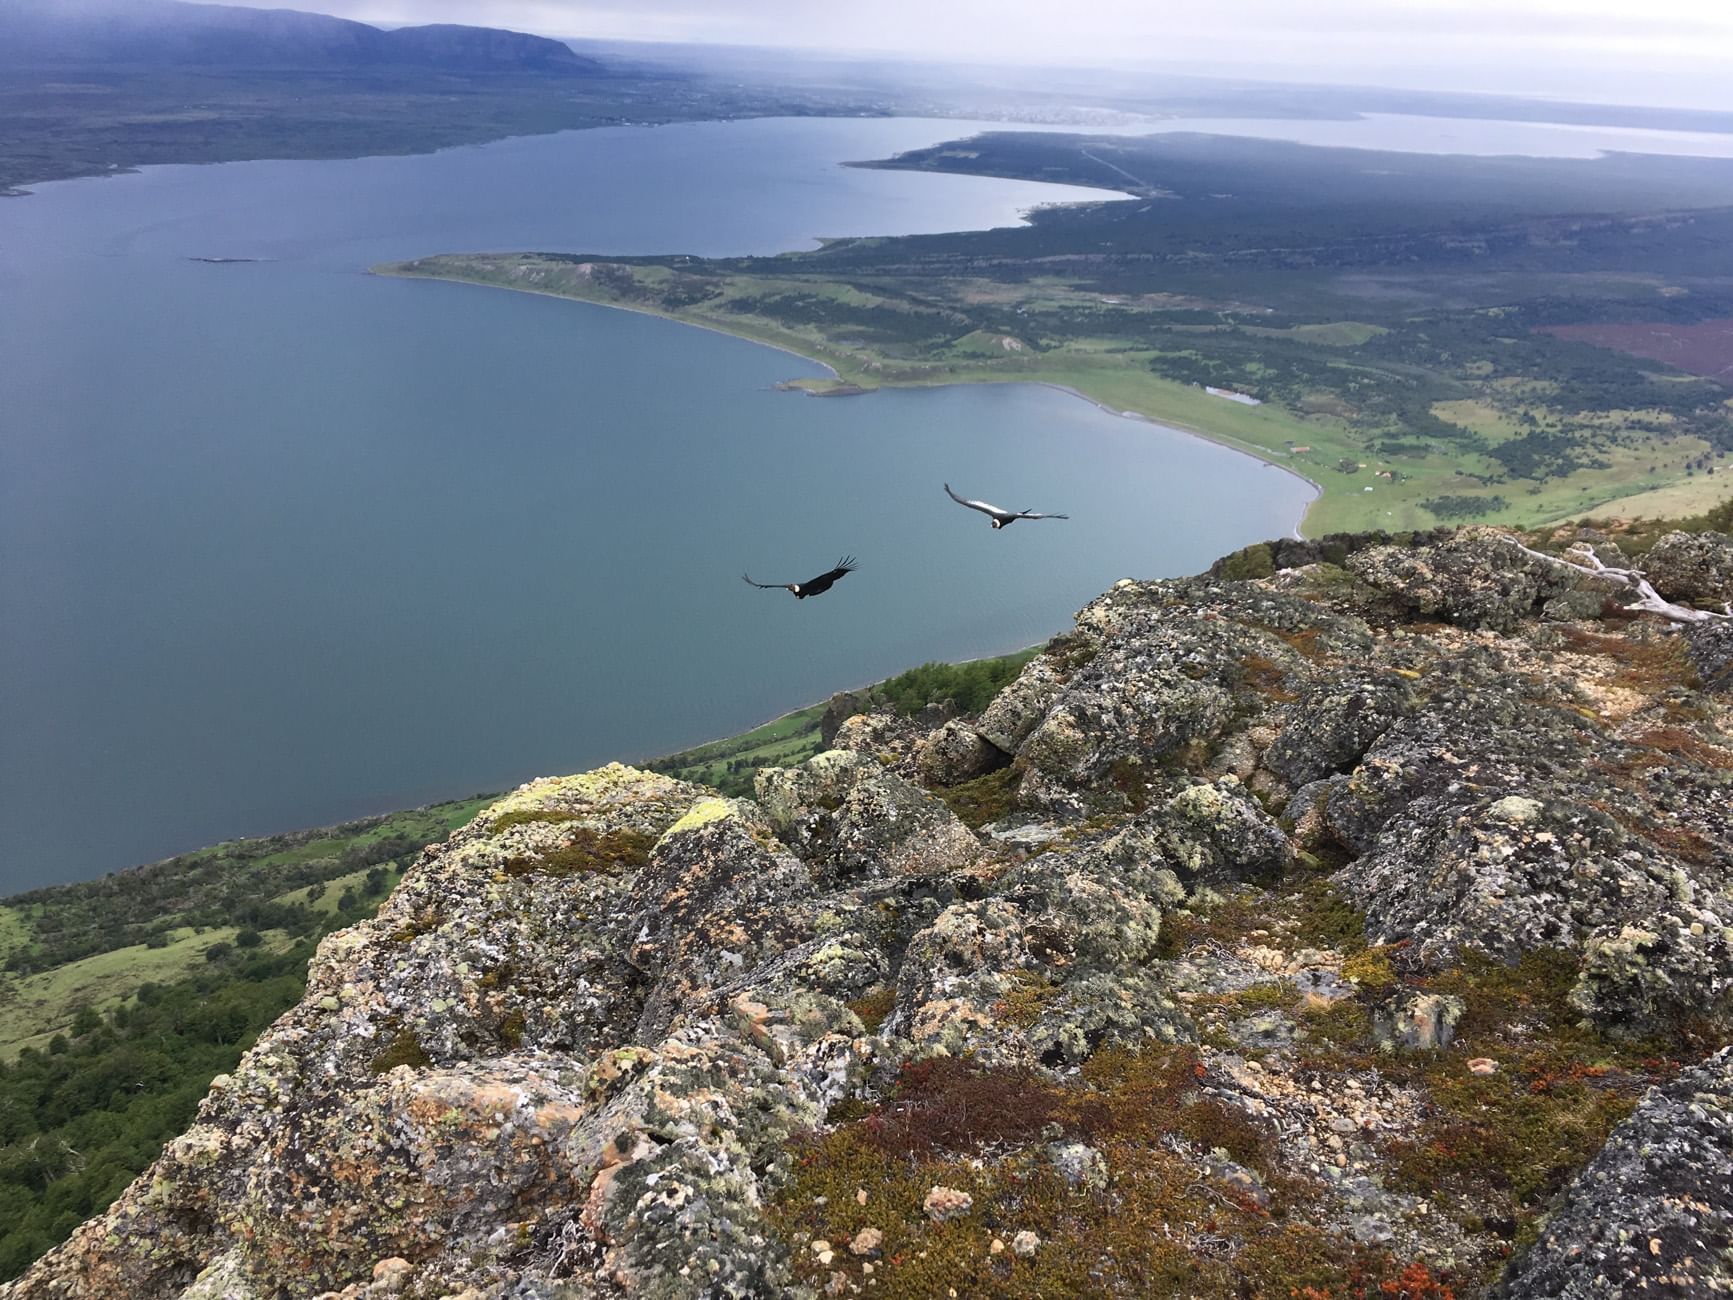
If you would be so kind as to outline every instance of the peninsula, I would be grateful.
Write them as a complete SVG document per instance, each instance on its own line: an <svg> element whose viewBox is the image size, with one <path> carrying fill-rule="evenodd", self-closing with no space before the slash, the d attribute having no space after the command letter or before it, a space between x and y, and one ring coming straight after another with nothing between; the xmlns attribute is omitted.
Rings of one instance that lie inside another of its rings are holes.
<svg viewBox="0 0 1733 1300"><path fill-rule="evenodd" d="M1596 159L1433 157L1205 136L1095 137L1008 131L950 143L866 165L1055 181L1132 191L1129 198L1035 210L1023 227L945 235L842 239L783 256L712 259L529 252L437 255L375 268L379 273L469 282L649 312L799 352L830 367L833 380L797 382L814 394L970 382L1040 382L1065 387L1112 410L1145 417L1255 453L1320 485L1305 531L1417 528L1470 519L1525 525L1622 509L1625 498L1661 491L1670 511L1701 511L1722 495L1733 434L1732 356L1703 355L1733 338L1709 325L1733 317L1733 162L1620 154ZM1656 357L1656 336L1692 340L1675 365Z"/></svg>

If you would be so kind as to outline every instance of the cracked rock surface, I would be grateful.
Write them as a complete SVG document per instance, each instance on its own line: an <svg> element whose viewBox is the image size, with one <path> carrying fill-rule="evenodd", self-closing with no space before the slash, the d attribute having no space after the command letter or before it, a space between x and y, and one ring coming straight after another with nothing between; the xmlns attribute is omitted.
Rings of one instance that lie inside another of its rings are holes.
<svg viewBox="0 0 1733 1300"><path fill-rule="evenodd" d="M7 1300L705 1297L1171 1295L1581 1296L1724 1293L1733 1234L1728 1037L1733 1034L1733 717L1718 626L1679 631L1619 613L1597 581L1525 556L1488 529L1270 544L1271 576L1122 582L1097 599L976 717L836 711L832 748L796 768L760 771L751 801L621 766L527 783L422 855L375 918L324 940L303 999L212 1087L193 1123L107 1211L5 1288ZM1685 539L1653 561L1678 591L1709 591L1722 542Z"/></svg>

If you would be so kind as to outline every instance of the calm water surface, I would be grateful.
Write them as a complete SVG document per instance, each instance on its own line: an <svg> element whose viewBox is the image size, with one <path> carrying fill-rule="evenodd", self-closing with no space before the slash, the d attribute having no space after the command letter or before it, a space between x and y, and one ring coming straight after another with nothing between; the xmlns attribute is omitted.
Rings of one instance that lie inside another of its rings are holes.
<svg viewBox="0 0 1733 1300"><path fill-rule="evenodd" d="M135 176L54 184L0 206L0 893L82 877L233 836L314 824L679 748L921 661L1005 651L1058 631L1077 607L1120 576L1186 573L1244 542L1293 529L1311 489L1246 457L1031 386L974 387L819 401L772 388L818 367L791 355L638 315L460 286L371 279L362 268L382 259L478 248L725 254L809 246L814 237L1003 226L1032 204L1100 194L995 180L845 169L836 165L969 133L957 122L792 120L580 132L407 158L156 168ZM995 532L941 496L945 481L1008 506L1070 511L1074 519ZM847 551L863 566L827 596L806 602L742 585L742 568L764 581L810 578Z"/></svg>

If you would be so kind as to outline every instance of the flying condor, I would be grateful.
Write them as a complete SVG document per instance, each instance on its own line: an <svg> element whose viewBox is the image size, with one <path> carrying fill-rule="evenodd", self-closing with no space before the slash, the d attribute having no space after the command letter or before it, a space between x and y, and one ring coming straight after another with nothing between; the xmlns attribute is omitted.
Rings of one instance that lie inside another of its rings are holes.
<svg viewBox="0 0 1733 1300"><path fill-rule="evenodd" d="M998 530L1020 519L1034 520L1043 519L1069 519L1067 514L1046 514L1024 510L1015 512L1008 511L984 501L969 499L959 496L945 483L945 490L952 500L966 507L989 515L991 528Z"/></svg>
<svg viewBox="0 0 1733 1300"><path fill-rule="evenodd" d="M831 570L803 583L767 584L757 582L744 573L742 577L749 585L762 589L786 589L802 600L825 592L838 580L857 568L854 557L845 557Z"/></svg>

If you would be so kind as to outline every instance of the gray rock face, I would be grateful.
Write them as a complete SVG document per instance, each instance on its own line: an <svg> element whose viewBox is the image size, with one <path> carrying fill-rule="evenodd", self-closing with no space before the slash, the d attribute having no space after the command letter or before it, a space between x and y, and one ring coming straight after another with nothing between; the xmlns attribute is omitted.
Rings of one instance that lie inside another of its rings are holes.
<svg viewBox="0 0 1733 1300"><path fill-rule="evenodd" d="M1663 597L1702 608L1719 609L1733 599L1733 536L1712 532L1693 534L1674 532L1662 537L1642 560L1642 572Z"/></svg>
<svg viewBox="0 0 1733 1300"><path fill-rule="evenodd" d="M833 747L839 730L847 720L867 710L866 702L861 695L851 692L840 692L831 697L821 718L820 727L821 740L826 747Z"/></svg>
<svg viewBox="0 0 1733 1300"><path fill-rule="evenodd" d="M1038 658L1025 668L1018 678L999 693L972 726L976 734L1003 753L1015 753L1043 718L1062 686L1061 673L1045 658Z"/></svg>
<svg viewBox="0 0 1733 1300"><path fill-rule="evenodd" d="M1687 633L1690 656L1705 689L1722 693L1733 691L1733 620L1702 623L1694 626Z"/></svg>
<svg viewBox="0 0 1733 1300"><path fill-rule="evenodd" d="M1725 1049L1664 1087L1653 1089L1567 1190L1532 1249L1513 1263L1497 1294L1510 1300L1585 1300L1616 1295L1711 1296L1733 1292L1733 1049Z"/></svg>
<svg viewBox="0 0 1733 1300"><path fill-rule="evenodd" d="M1496 530L1470 527L1437 544L1419 548L1392 546L1366 549L1347 557L1346 567L1366 583L1387 595L1397 605L1421 617L1439 618L1465 627L1509 631L1546 601L1592 581L1528 556L1504 542Z"/></svg>
<svg viewBox="0 0 1733 1300"><path fill-rule="evenodd" d="M1347 1242L1356 1286L1397 1279L1414 1260L1453 1270L1464 1300L1505 1258L1494 1220L1539 1211L1484 1183L1485 1206L1405 1189L1403 1158L1452 1160L1452 1131L1426 1128L1463 1097L1434 1080L1457 1067L1489 1107L1552 1085L1556 1051L1624 1054L1607 1088L1667 1076L1618 1035L1659 1036L1672 1056L1733 1030L1733 708L1705 684L1727 656L1716 627L1663 636L1641 621L1545 622L1599 608L1599 597L1478 529L1412 546L1377 537L1269 547L1272 577L1119 583L972 722L859 713L838 723L835 747L797 768L761 771L752 802L621 767L523 786L421 857L375 919L324 940L306 994L211 1091L192 1126L111 1209L0 1292L6 1300L547 1299L617 1295L693 1300L899 1294L898 1260L939 1268L916 1234L981 1232L976 1254L1006 1286L1076 1256L1069 1229L1153 1189L1202 1270L1276 1240L1311 1253ZM1733 1059L1725 1052L1650 1094L1572 1189L1507 1286L1509 1296L1719 1293L1733 1259ZM854 1140L912 1113L910 1133L969 1128L973 1092L903 1093L917 1066L1015 1110L1029 1093L1049 1109L1011 1136L933 1155L899 1221L877 1186L803 1184L815 1132ZM1009 805L985 835L970 831L932 791L1010 758ZM1532 1003L1472 974L1541 950L1558 976ZM1068 1208L1004 1200L1039 1182L1079 1200ZM821 1232L804 1228L832 1195L846 1203ZM1498 998L1518 1007L1486 1042ZM1395 1052L1436 1052L1421 1071Z"/></svg>
<svg viewBox="0 0 1733 1300"><path fill-rule="evenodd" d="M1264 757L1265 764L1295 788L1334 774L1350 770L1378 737L1414 708L1414 694L1405 680L1396 676L1348 683L1345 690L1329 683L1313 689L1290 714L1283 732Z"/></svg>
<svg viewBox="0 0 1733 1300"><path fill-rule="evenodd" d="M955 868L973 862L981 852L981 843L943 804L916 785L885 770L877 760L858 753L840 750L823 752L798 769L767 769L756 774L756 792L773 830L805 860L822 866L834 877L887 873L897 875Z"/></svg>
<svg viewBox="0 0 1733 1300"><path fill-rule="evenodd" d="M1193 745L1207 745L1223 737L1263 691L1271 701L1287 697L1287 682L1305 682L1312 666L1276 634L1282 630L1304 631L1330 642L1366 636L1364 626L1325 613L1309 603L1239 584L1198 582L1121 584L1079 613L1077 638L1090 656L1063 674L1044 657L1033 662L1025 677L1038 670L1041 689L1024 696L1046 700L1045 711L1016 752L1020 803L1053 815L1077 817L1100 811L1142 808L1166 785L1160 774Z"/></svg>
<svg viewBox="0 0 1733 1300"><path fill-rule="evenodd" d="M1221 886L1276 878L1293 862L1289 839L1237 782L1227 779L1213 785L1190 785L1168 799L1162 806L1139 816L1106 846L1106 851L1125 861L1161 863L1188 889L1198 885Z"/></svg>
<svg viewBox="0 0 1733 1300"><path fill-rule="evenodd" d="M919 774L929 785L950 786L981 776L1006 765L1010 761L1007 754L983 738L974 727L957 720L950 720L933 732L918 746L916 760Z"/></svg>
<svg viewBox="0 0 1733 1300"><path fill-rule="evenodd" d="M1583 1011L1604 1025L1637 1035L1701 1009L1725 1016L1733 975L1723 928L1733 909L1725 865L1733 839L1733 809L1726 770L1711 767L1676 782L1654 778L1634 786L1620 772L1655 772L1647 746L1605 735L1593 727L1569 680L1524 673L1502 655L1484 650L1437 672L1421 710L1386 731L1349 778L1328 788L1323 815L1336 839L1357 856L1334 879L1367 913L1370 934L1381 941L1411 940L1422 957L1441 962L1468 947L1511 961L1538 949L1581 951L1585 972L1576 996ZM1646 824L1691 828L1689 841L1647 838L1633 830ZM1692 846L1686 858L1664 847L1676 841Z"/></svg>

